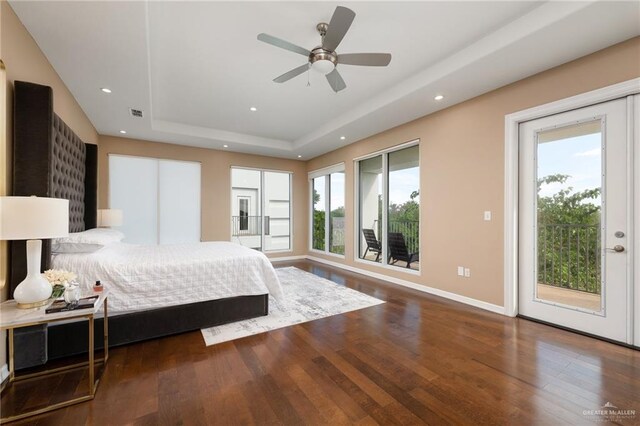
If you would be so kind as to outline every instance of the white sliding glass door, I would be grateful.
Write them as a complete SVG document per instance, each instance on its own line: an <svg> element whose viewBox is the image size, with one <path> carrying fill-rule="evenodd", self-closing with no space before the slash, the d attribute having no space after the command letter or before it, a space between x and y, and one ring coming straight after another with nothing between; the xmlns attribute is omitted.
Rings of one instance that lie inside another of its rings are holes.
<svg viewBox="0 0 640 426"><path fill-rule="evenodd" d="M415 142L368 156L356 161L356 169L358 196L358 223L356 240L357 256L361 261L372 262L417 271L420 267L420 187L419 144Z"/></svg>
<svg viewBox="0 0 640 426"><path fill-rule="evenodd" d="M291 172L267 171L234 167L231 170L232 193L231 198L231 240L251 248L262 251L285 251L291 249Z"/></svg>
<svg viewBox="0 0 640 426"><path fill-rule="evenodd" d="M116 155L109 155L109 207L123 210L123 224L120 228L125 235L125 242L137 244L169 244L193 242L199 242L201 237L200 228L200 211L201 163Z"/></svg>

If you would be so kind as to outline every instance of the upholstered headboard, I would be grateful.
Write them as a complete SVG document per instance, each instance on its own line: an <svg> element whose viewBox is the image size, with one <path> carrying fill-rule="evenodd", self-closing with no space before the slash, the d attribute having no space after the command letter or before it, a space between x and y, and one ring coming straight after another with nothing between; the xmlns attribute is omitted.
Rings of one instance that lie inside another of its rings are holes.
<svg viewBox="0 0 640 426"><path fill-rule="evenodd" d="M51 197L69 199L69 232L79 232L85 230L85 205L84 201L85 191L86 156L86 146L79 138L55 113L53 119L53 137L51 179L52 177Z"/></svg>
<svg viewBox="0 0 640 426"><path fill-rule="evenodd" d="M97 146L85 144L53 111L53 93L50 87L31 83L15 81L14 95L13 181L13 195L28 196L32 195L68 199L70 208L69 217L69 232L77 232L96 227L97 205ZM24 242L18 241L11 243L11 259L10 288L12 293L15 287L26 275L26 254ZM51 250L50 241L43 241L42 269L49 269L51 262Z"/></svg>

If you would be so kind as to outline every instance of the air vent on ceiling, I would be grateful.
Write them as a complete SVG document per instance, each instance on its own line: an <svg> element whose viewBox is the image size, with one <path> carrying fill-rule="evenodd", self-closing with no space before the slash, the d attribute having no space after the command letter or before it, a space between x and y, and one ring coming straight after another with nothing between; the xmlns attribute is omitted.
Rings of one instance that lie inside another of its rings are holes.
<svg viewBox="0 0 640 426"><path fill-rule="evenodd" d="M143 116L143 111L139 109L131 108L129 108L130 114L134 117L138 118L142 118Z"/></svg>

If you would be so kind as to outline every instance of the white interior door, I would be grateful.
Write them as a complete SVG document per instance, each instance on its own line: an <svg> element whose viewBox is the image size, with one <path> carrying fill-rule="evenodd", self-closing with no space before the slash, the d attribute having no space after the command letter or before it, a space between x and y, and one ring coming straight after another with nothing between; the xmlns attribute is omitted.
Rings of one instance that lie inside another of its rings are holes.
<svg viewBox="0 0 640 426"><path fill-rule="evenodd" d="M631 194L633 170L632 141L627 125L627 99L620 99L527 122L520 124L519 235L519 314L621 342L632 343L633 294L632 289L633 202Z"/></svg>

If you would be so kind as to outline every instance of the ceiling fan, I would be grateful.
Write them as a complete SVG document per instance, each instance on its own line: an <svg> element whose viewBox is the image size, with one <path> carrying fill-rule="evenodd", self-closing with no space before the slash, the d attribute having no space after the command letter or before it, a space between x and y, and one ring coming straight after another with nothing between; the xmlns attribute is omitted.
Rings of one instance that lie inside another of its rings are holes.
<svg viewBox="0 0 640 426"><path fill-rule="evenodd" d="M346 84L335 66L339 65L378 66L387 66L391 60L391 53L354 53L338 54L336 50L355 18L355 13L346 7L338 6L335 10L329 24L320 22L316 27L322 39L321 45L309 50L273 36L264 33L258 34L257 39L266 43L306 56L309 60L304 64L287 72L272 80L278 83L283 83L303 73L311 68L325 75L330 86L336 93L346 88Z"/></svg>

